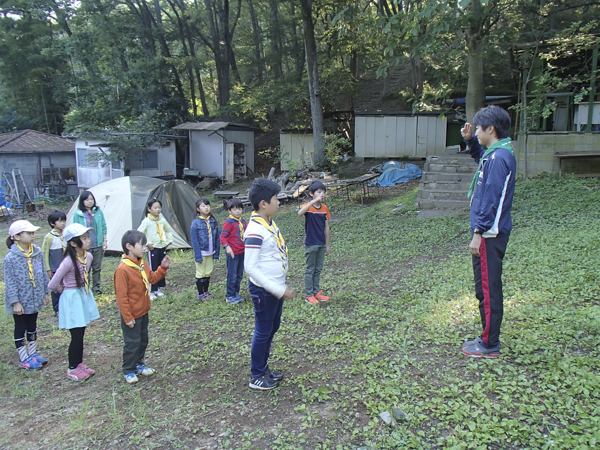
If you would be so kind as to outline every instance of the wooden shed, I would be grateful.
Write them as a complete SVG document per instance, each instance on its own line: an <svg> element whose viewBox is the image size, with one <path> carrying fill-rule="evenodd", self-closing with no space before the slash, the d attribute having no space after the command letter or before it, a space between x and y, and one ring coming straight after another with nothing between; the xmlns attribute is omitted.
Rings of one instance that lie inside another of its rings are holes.
<svg viewBox="0 0 600 450"><path fill-rule="evenodd" d="M429 155L443 153L446 147L447 120L445 116L437 113L388 112L364 112L355 114L355 156L366 158L424 158Z"/></svg>
<svg viewBox="0 0 600 450"><path fill-rule="evenodd" d="M182 124L172 128L176 130L186 130L189 134L189 150L186 160L186 168L183 175L189 175L218 178L230 183L236 179L246 177L249 171L254 173L254 134L257 129L247 125L227 122L196 122Z"/></svg>
<svg viewBox="0 0 600 450"><path fill-rule="evenodd" d="M76 162L74 141L63 137L28 129L18 131L0 134L0 172L5 173L12 173L12 169L19 168L32 201L38 195L77 194L76 177ZM48 191L52 188L52 192Z"/></svg>

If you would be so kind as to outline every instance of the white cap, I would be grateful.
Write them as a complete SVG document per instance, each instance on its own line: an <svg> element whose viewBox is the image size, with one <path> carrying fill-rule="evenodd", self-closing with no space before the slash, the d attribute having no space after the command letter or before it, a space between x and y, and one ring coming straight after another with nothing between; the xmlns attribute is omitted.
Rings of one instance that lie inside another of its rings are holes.
<svg viewBox="0 0 600 450"><path fill-rule="evenodd" d="M25 231L32 232L41 230L41 227L35 226L28 221L24 220L17 220L11 224L9 228L8 233L11 237Z"/></svg>
<svg viewBox="0 0 600 450"><path fill-rule="evenodd" d="M83 225L77 223L73 223L65 228L63 231L63 237L65 241L69 241L75 237L81 236L93 228L84 227Z"/></svg>

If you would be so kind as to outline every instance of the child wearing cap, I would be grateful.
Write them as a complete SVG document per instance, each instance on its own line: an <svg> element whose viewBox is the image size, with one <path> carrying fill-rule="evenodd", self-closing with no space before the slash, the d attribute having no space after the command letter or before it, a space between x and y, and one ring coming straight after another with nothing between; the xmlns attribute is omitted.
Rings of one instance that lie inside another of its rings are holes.
<svg viewBox="0 0 600 450"><path fill-rule="evenodd" d="M63 232L63 237L66 242L65 255L49 284L51 290L61 293L59 313L59 328L68 329L71 335L71 341L68 352L69 367L67 371L67 377L76 381L84 381L94 374L94 370L83 364L83 343L86 327L91 321L99 318L99 312L91 288L89 273L93 257L87 251L90 247L91 241L88 231L91 229L75 223L66 227Z"/></svg>
<svg viewBox="0 0 600 450"><path fill-rule="evenodd" d="M35 237L35 232L41 229L24 220L16 220L9 228L9 236L6 241L9 251L3 260L3 266L5 289L5 301L7 314L13 315L15 325L14 330L14 340L18 353L20 366L28 370L40 369L48 361L39 355L36 348L37 338L37 317L44 304L48 305L50 301L47 274L44 268L42 251L38 246L33 244ZM25 335L27 335L27 345L25 345Z"/></svg>

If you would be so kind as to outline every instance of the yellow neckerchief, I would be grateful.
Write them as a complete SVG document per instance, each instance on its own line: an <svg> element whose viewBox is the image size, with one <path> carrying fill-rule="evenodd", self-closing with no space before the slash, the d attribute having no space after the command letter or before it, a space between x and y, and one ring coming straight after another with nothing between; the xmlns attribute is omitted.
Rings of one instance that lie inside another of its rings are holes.
<svg viewBox="0 0 600 450"><path fill-rule="evenodd" d="M240 234L240 239L242 239L243 241L244 229L241 216L239 219L230 214L229 217L229 218L234 220L238 222L239 226Z"/></svg>
<svg viewBox="0 0 600 450"><path fill-rule="evenodd" d="M89 294L90 287L89 284L89 275L87 267L87 252L84 252L84 256L82 259L77 253L77 259L82 266L83 270L84 287L85 291Z"/></svg>
<svg viewBox="0 0 600 450"><path fill-rule="evenodd" d="M157 229L157 232L161 241L163 241L166 239L165 236L164 232L161 227L159 221L160 216L156 218L151 214L150 213L146 216L149 218L154 221L155 221Z"/></svg>
<svg viewBox="0 0 600 450"><path fill-rule="evenodd" d="M270 224L262 217L256 213L251 214L251 220L263 226L272 234L276 241L278 249L282 258L282 262L284 271L285 273L286 271L288 256L288 252L286 244L284 239L274 221L270 220Z"/></svg>
<svg viewBox="0 0 600 450"><path fill-rule="evenodd" d="M51 234L54 236L59 238L61 242L63 250L64 251L66 247L66 244L64 240L63 234L58 234L56 231L55 233L54 229L50 231L50 235Z"/></svg>
<svg viewBox="0 0 600 450"><path fill-rule="evenodd" d="M199 218L205 221L208 231L208 236L209 240L212 239L211 229L210 222L210 216L205 217L199 214L198 217Z"/></svg>
<svg viewBox="0 0 600 450"><path fill-rule="evenodd" d="M147 277L147 275L144 269L144 263L143 259L139 260L141 261L139 265L132 261L127 255L123 254L121 258L121 262L126 265L135 269L139 270L146 288L145 295L149 295L150 291L150 283Z"/></svg>
<svg viewBox="0 0 600 450"><path fill-rule="evenodd" d="M32 260L31 259L34 249L33 245L29 244L28 246L28 250L26 251L22 248L18 242L17 241L17 246L21 251L26 258L27 260L29 277L32 284L35 289L36 285L34 280L34 276Z"/></svg>

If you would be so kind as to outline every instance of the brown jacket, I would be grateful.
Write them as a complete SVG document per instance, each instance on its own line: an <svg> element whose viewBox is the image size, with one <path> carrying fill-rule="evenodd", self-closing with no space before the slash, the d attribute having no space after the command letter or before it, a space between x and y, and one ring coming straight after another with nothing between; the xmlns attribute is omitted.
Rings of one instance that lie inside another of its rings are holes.
<svg viewBox="0 0 600 450"><path fill-rule="evenodd" d="M123 319L126 323L143 316L149 312L151 304L149 296L146 292L146 288L142 277L139 271L135 268L120 263L114 274L114 286L117 304ZM150 284L154 284L166 276L167 269L161 266L154 272L150 271L146 262L143 267ZM143 261L128 257L133 262L139 265Z"/></svg>

